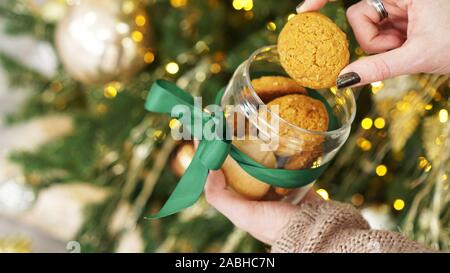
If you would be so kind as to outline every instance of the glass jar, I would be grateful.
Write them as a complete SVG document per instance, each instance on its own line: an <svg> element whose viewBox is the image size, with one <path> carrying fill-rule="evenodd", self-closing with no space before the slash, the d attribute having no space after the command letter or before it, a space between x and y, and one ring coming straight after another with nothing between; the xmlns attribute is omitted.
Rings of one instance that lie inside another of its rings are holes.
<svg viewBox="0 0 450 273"><path fill-rule="evenodd" d="M331 130L325 131L312 131L301 128L280 118L276 111L266 110L261 115L261 110L265 104L259 96L252 85L252 80L263 76L280 76L289 77L281 66L276 46L266 46L256 51L244 62L238 67L226 88L221 101L228 126L234 128L232 132L233 144L248 156L265 166L270 168L293 169L304 169L315 168L329 162L336 154L348 138L356 110L355 98L351 89L336 90L335 88L309 91L309 94L316 92L334 115L337 126ZM248 198L256 200L284 200L289 202L296 203L300 201L314 182L298 189L286 189L273 187L254 178L245 173L233 159L228 157L223 168L229 187ZM236 130L236 128L244 128L244 130Z"/></svg>

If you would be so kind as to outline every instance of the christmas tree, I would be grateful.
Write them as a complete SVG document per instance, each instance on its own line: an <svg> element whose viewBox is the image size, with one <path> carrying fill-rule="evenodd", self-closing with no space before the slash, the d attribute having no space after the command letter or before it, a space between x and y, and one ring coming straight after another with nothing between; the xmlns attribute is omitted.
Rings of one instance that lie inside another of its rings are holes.
<svg viewBox="0 0 450 273"><path fill-rule="evenodd" d="M235 227L202 199L193 206L176 215L157 220L145 220L143 216L159 211L189 163L194 151L192 143L174 141L169 134L172 121L165 116L146 112L143 106L149 88L155 79L166 78L192 94L202 96L206 105L212 102L218 91L226 84L237 67L255 50L262 46L275 44L279 30L293 15L298 1L260 0L146 0L8 0L0 6L0 15L6 22L5 30L11 35L26 35L51 43L58 54L58 67L56 73L47 75L26 66L5 54L0 54L0 58L13 86L26 86L34 90L24 104L6 119L9 125L14 125L36 117L62 115L69 118L69 132L31 151L16 150L9 155L10 160L21 167L26 183L38 193L56 185L79 183L107 189L105 197L84 209L82 223L73 239L79 242L84 252L101 252L120 251L124 240L131 237L138 242L140 252L242 252L265 251L266 247ZM449 82L446 77L431 75L410 75L375 83L356 90L358 112L348 141L316 184L317 192L323 197L351 203L362 210L366 217L389 228L436 249L448 250L450 246L450 198L449 179L450 163ZM358 47L345 16L345 9L357 1L333 1L320 11L334 20L348 35L353 60L364 57L364 52Z"/></svg>

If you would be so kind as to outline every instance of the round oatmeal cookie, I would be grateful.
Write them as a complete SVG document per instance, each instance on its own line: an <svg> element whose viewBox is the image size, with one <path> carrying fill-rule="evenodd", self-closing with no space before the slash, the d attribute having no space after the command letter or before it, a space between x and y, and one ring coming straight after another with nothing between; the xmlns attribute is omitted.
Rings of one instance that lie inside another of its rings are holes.
<svg viewBox="0 0 450 273"><path fill-rule="evenodd" d="M327 131L329 122L327 110L322 102L306 95L291 94L273 100L267 104L270 110L272 106L278 106L279 116L284 120L298 127L312 131ZM280 124L280 135L290 135L289 128Z"/></svg>
<svg viewBox="0 0 450 273"><path fill-rule="evenodd" d="M290 78L281 76L264 76L259 78L251 80L251 83L255 91L261 99L262 101L266 103L278 97L290 94L305 94L307 93L306 89L294 80Z"/></svg>
<svg viewBox="0 0 450 273"><path fill-rule="evenodd" d="M281 138L286 137L298 140L297 144L287 141L280 140L278 147L275 152L276 156L288 158L286 163L279 167L292 170L309 168L314 161L321 155L321 144L323 143L324 137L320 135L314 135L297 130L292 125L312 131L316 131L323 132L327 131L329 122L328 113L324 104L320 101L305 95L299 95L295 94L281 97L274 100L267 104L270 110L273 105L278 105L278 114L281 119L291 124L291 126L280 121L278 131Z"/></svg>
<svg viewBox="0 0 450 273"><path fill-rule="evenodd" d="M281 64L288 74L302 86L314 89L327 88L334 86L337 78L341 70L348 65L350 56L348 46L349 46L346 34L329 18L317 12L308 12L296 15L286 23L278 38L278 49Z"/></svg>
<svg viewBox="0 0 450 273"><path fill-rule="evenodd" d="M270 185L253 177L243 170L235 160L230 156L228 156L222 167L226 180L227 185L236 192L251 200L260 200L265 196L270 189ZM240 151L246 154L254 160L269 168L276 168L276 158L273 152L263 150L261 144L263 143L259 140L250 140L247 135L246 139L240 140L234 139L232 142Z"/></svg>

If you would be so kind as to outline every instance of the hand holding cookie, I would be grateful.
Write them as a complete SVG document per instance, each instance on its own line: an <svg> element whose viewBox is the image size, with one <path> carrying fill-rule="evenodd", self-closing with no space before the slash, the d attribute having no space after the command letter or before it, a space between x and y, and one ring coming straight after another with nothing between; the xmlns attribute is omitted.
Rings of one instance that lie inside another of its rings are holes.
<svg viewBox="0 0 450 273"><path fill-rule="evenodd" d="M384 0L382 2L388 14L387 19L383 20L375 8L371 5L369 0L363 0L347 9L347 18L362 49L369 54L376 54L356 61L343 69L337 81L337 87L342 88L357 85L361 85L382 80L404 74L429 73L446 75L450 73L450 50L450 35L448 35L448 24L442 22L450 22L450 2L446 0L418 0L406 1ZM306 13L318 10L326 4L329 0L305 0L297 8L298 13Z"/></svg>

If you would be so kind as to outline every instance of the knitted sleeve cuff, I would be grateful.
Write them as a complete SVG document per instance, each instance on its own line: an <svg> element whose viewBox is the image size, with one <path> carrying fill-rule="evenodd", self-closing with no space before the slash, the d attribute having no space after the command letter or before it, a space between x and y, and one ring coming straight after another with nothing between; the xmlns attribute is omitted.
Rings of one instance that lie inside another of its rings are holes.
<svg viewBox="0 0 450 273"><path fill-rule="evenodd" d="M363 218L359 212L351 205L330 201L319 200L302 204L297 212L291 218L288 224L283 231L280 238L272 245L272 252L315 252L328 251L333 239L335 233L344 229L369 229L369 225Z"/></svg>
<svg viewBox="0 0 450 273"><path fill-rule="evenodd" d="M318 200L310 203L305 203L300 206L298 211L292 216L288 224L282 232L280 238L272 245L272 252L337 252L342 253L359 252L433 252L430 248L425 247L414 241L410 240L399 233L389 231L371 230L369 225L356 208L348 204L331 201Z"/></svg>

